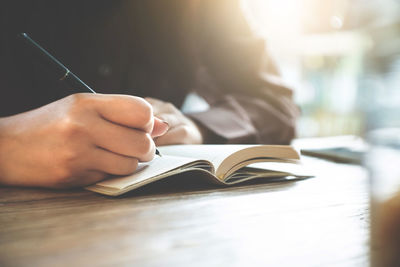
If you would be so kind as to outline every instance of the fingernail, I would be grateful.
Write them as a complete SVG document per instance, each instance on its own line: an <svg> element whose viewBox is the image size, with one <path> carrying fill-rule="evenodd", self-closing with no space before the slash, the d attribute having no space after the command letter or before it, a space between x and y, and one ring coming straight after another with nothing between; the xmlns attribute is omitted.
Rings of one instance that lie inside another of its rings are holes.
<svg viewBox="0 0 400 267"><path fill-rule="evenodd" d="M165 128L163 132L162 131L162 135L163 135L168 132L169 128L170 128L169 123L163 120L162 123L164 124Z"/></svg>
<svg viewBox="0 0 400 267"><path fill-rule="evenodd" d="M162 123L166 124L169 129L169 123L167 121L163 120L162 119Z"/></svg>
<svg viewBox="0 0 400 267"><path fill-rule="evenodd" d="M159 136L163 135L167 133L169 129L169 125L168 122L162 120L161 122L163 123L161 124L165 126L161 126L161 129L159 130L161 130L157 136Z"/></svg>

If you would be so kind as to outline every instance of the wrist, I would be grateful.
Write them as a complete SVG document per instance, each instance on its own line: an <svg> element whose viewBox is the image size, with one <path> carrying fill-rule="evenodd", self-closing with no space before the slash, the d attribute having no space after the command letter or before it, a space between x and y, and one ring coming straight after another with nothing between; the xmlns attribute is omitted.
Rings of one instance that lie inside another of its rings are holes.
<svg viewBox="0 0 400 267"><path fill-rule="evenodd" d="M16 180L15 171L20 169L24 166L18 166L18 162L19 158L15 156L19 142L16 138L18 134L19 125L19 121L21 114L12 116L0 118L0 185L17 185L20 183ZM27 154L29 152L25 151L23 153Z"/></svg>
<svg viewBox="0 0 400 267"><path fill-rule="evenodd" d="M189 113L191 114L186 114L186 115L198 128L203 138L203 144L222 144L227 143L227 140L222 136L217 133L211 128L206 126L207 125L208 117L210 116L203 116L201 115L205 113Z"/></svg>
<svg viewBox="0 0 400 267"><path fill-rule="evenodd" d="M191 118L190 118L193 123L198 130L202 138L202 144L206 144L215 143L215 140L219 138L211 131L201 123Z"/></svg>
<svg viewBox="0 0 400 267"><path fill-rule="evenodd" d="M7 152L6 154L6 151L7 150L6 146L8 142L7 141L8 129L7 125L8 123L8 119L6 118L0 118L0 185L2 185L6 184L5 169Z"/></svg>

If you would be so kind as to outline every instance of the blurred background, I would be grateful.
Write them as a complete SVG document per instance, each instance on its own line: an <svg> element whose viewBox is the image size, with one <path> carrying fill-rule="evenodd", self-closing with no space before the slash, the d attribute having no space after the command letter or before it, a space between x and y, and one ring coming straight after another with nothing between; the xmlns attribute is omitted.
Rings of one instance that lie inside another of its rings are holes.
<svg viewBox="0 0 400 267"><path fill-rule="evenodd" d="M400 126L400 1L395 0L242 0L243 8L254 30L267 40L268 49L275 59L286 82L295 89L296 101L302 109L302 117L299 122L299 137L309 137L353 134L362 136L369 130L385 126Z"/></svg>

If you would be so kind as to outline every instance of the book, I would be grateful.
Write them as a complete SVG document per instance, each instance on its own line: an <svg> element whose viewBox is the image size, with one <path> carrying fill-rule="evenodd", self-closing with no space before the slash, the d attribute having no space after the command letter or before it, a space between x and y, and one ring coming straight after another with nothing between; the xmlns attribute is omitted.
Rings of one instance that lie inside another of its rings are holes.
<svg viewBox="0 0 400 267"><path fill-rule="evenodd" d="M112 196L117 196L156 181L185 172L197 172L203 175L207 180L220 185L232 185L253 179L262 178L272 179L281 178L304 178L313 176L302 167L300 160L300 153L290 146L276 145L172 145L157 147L163 156L156 156L151 162L139 163L137 170L132 175L115 177L102 181L90 186L86 187L86 189L99 193Z"/></svg>

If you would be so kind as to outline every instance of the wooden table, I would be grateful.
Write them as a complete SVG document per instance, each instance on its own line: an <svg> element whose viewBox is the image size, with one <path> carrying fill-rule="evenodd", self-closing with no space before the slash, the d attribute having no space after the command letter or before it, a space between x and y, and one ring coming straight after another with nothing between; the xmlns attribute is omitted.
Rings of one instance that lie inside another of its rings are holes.
<svg viewBox="0 0 400 267"><path fill-rule="evenodd" d="M134 266L367 266L368 260L369 225L369 207L368 178L365 170L356 165L339 164L306 157L304 162L315 170L316 178L288 183L255 183L226 188L197 184L193 185L185 184L180 185L176 182L160 183L119 198L105 197L85 190L63 191L54 191L39 189L0 188L0 266L7 266Z"/></svg>

